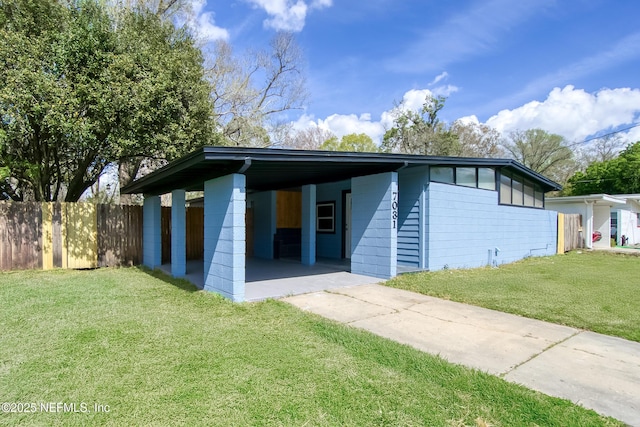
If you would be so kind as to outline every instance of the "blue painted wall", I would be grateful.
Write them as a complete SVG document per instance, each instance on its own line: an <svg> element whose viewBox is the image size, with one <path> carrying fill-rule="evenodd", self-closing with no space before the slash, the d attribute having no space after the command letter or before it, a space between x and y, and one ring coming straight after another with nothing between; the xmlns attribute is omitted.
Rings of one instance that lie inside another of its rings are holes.
<svg viewBox="0 0 640 427"><path fill-rule="evenodd" d="M172 193L171 220L171 272L174 277L184 277L186 273L186 225L185 190L174 190Z"/></svg>
<svg viewBox="0 0 640 427"><path fill-rule="evenodd" d="M160 196L149 196L144 198L143 207L143 264L152 269L160 266L162 257L161 242L161 200Z"/></svg>
<svg viewBox="0 0 640 427"><path fill-rule="evenodd" d="M247 201L249 205L253 207L254 219L254 256L260 258L273 259L273 237L276 231L276 191L265 191L267 192L254 193L248 196Z"/></svg>
<svg viewBox="0 0 640 427"><path fill-rule="evenodd" d="M396 275L397 267L397 197L398 188L396 171L353 178L352 183L352 246L351 273L362 274L387 279Z"/></svg>
<svg viewBox="0 0 640 427"><path fill-rule="evenodd" d="M556 253L557 225L557 212L538 209L498 205L498 192L437 183L431 182L427 188L427 223L426 236L429 242L428 259L428 270L437 270L445 268L468 268L512 262L530 256L552 255ZM498 254L495 253L495 248L499 248Z"/></svg>
<svg viewBox="0 0 640 427"><path fill-rule="evenodd" d="M246 180L245 176L241 174L232 174L204 182L204 289L218 293L237 302L243 301L245 293L245 246Z"/></svg>
<svg viewBox="0 0 640 427"><path fill-rule="evenodd" d="M424 188L428 181L428 171L427 167L417 167L402 170L398 172L399 203L398 216L398 246L397 250L398 264L418 268L423 267L421 260L421 250L426 250L424 240L420 238L424 228L420 223L421 213L424 208Z"/></svg>
<svg viewBox="0 0 640 427"><path fill-rule="evenodd" d="M319 233L316 236L316 253L317 257L340 259L342 258L342 242L343 216L342 191L351 189L351 180L317 185L316 190L316 198L317 202L321 202L336 201L336 232L331 234Z"/></svg>

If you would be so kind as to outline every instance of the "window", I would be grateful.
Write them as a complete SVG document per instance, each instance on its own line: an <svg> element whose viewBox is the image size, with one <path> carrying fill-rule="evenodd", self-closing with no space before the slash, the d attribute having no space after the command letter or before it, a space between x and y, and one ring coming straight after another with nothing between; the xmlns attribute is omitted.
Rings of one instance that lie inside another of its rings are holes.
<svg viewBox="0 0 640 427"><path fill-rule="evenodd" d="M478 168L478 188L490 190L495 190L496 188L495 174L495 170L491 168Z"/></svg>
<svg viewBox="0 0 640 427"><path fill-rule="evenodd" d="M534 192L535 194L533 182L532 183L525 181L524 186L524 205L529 207L533 207L534 205Z"/></svg>
<svg viewBox="0 0 640 427"><path fill-rule="evenodd" d="M543 192L541 187L537 185L533 188L535 188L534 199L535 197L534 206L537 208L544 208L544 192Z"/></svg>
<svg viewBox="0 0 640 427"><path fill-rule="evenodd" d="M430 172L431 180L437 182L455 184L454 177L454 167L432 167Z"/></svg>
<svg viewBox="0 0 640 427"><path fill-rule="evenodd" d="M504 204L540 208L544 208L544 192L542 187L527 180L521 175L502 170L500 172L500 197L499 195L500 204Z"/></svg>
<svg viewBox="0 0 640 427"><path fill-rule="evenodd" d="M637 227L640 227L640 213L636 213L637 219Z"/></svg>
<svg viewBox="0 0 640 427"><path fill-rule="evenodd" d="M433 182L452 184L495 191L496 187L495 178L495 170L491 168L459 167L453 167L433 166L430 170L430 180Z"/></svg>
<svg viewBox="0 0 640 427"><path fill-rule="evenodd" d="M317 203L316 208L316 231L319 233L335 233L335 201L327 202Z"/></svg>
<svg viewBox="0 0 640 427"><path fill-rule="evenodd" d="M456 184L458 185L470 187L477 187L476 176L476 168L459 167L461 168L456 168Z"/></svg>
<svg viewBox="0 0 640 427"><path fill-rule="evenodd" d="M500 204L512 204L511 191L511 178L509 174L502 172L500 178Z"/></svg>
<svg viewBox="0 0 640 427"><path fill-rule="evenodd" d="M512 204L517 205L523 205L523 183L520 177L516 176L512 176Z"/></svg>

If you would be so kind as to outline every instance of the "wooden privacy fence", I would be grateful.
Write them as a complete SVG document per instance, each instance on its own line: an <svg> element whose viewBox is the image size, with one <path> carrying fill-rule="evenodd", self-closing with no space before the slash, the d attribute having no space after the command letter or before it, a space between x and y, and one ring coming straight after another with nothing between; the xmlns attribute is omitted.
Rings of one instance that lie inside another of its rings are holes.
<svg viewBox="0 0 640 427"><path fill-rule="evenodd" d="M584 242L582 234L582 219L580 214L566 214L558 213L558 253L564 253L572 250L581 248L584 246Z"/></svg>
<svg viewBox="0 0 640 427"><path fill-rule="evenodd" d="M204 208L200 207L188 207L186 210L186 256L187 260L202 259L204 252L204 241L203 237L204 229ZM162 252L162 264L171 262L171 207L163 207L161 212Z"/></svg>
<svg viewBox="0 0 640 427"><path fill-rule="evenodd" d="M69 203L11 202L1 201L0 206L0 270L67 268L90 268L141 264L143 256L142 236L143 224L143 206L81 203ZM186 252L188 260L203 258L204 209L200 207L187 207L186 212ZM171 209L164 207L162 211L162 262L171 262Z"/></svg>
<svg viewBox="0 0 640 427"><path fill-rule="evenodd" d="M0 202L0 270L67 268L89 268L139 264L142 259L142 206L95 205L88 203L69 203L7 202Z"/></svg>

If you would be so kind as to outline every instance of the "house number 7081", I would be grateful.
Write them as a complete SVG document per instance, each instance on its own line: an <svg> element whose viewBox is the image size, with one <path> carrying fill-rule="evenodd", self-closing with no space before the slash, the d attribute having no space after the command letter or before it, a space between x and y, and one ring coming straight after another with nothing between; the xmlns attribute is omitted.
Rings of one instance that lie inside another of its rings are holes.
<svg viewBox="0 0 640 427"><path fill-rule="evenodd" d="M398 208L398 191L393 191L392 194L391 215L392 213L392 228L395 229L397 228Z"/></svg>

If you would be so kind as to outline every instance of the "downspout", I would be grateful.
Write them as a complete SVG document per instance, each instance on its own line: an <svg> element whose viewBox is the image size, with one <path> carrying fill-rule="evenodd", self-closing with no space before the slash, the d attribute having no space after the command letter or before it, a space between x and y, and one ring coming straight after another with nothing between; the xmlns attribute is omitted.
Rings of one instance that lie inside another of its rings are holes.
<svg viewBox="0 0 640 427"><path fill-rule="evenodd" d="M250 157L245 157L244 162L244 163L241 168L236 172L239 174L243 174L248 170L252 163L252 161Z"/></svg>
<svg viewBox="0 0 640 427"><path fill-rule="evenodd" d="M586 249L593 249L593 243L592 239L593 233L593 208L594 202L592 201L584 200L584 202L587 207L587 214L589 213L589 206L591 206L591 214L590 218L585 218L583 222L583 237L585 244ZM586 217L589 215L584 215Z"/></svg>
<svg viewBox="0 0 640 427"><path fill-rule="evenodd" d="M406 168L407 166L408 168L409 163L408 161L404 161L404 164L400 167L397 169L396 168L396 172L398 172Z"/></svg>

